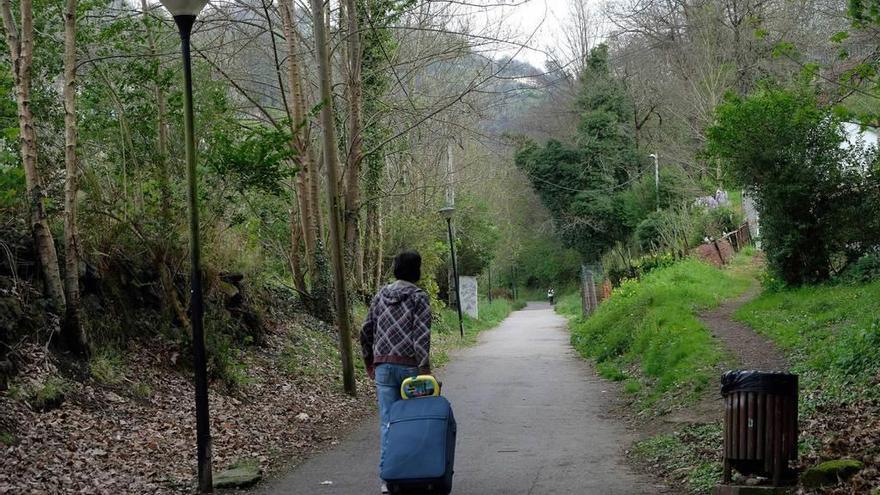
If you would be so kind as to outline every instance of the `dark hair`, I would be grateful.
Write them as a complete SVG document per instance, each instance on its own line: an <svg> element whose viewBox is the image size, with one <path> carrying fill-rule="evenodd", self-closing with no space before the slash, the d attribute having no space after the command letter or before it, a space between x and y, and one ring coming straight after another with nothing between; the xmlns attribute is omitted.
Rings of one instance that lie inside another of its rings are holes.
<svg viewBox="0 0 880 495"><path fill-rule="evenodd" d="M406 281L411 283L415 283L419 281L421 277L421 257L419 253L415 251L403 251L394 258L393 270L394 274L397 279Z"/></svg>

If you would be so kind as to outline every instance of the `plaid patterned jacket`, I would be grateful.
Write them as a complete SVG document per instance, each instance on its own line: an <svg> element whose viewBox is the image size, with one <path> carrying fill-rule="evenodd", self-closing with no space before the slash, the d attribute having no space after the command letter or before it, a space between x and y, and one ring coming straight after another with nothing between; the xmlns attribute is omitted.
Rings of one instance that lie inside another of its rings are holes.
<svg viewBox="0 0 880 495"><path fill-rule="evenodd" d="M394 363L420 367L421 373L429 373L430 331L432 316L427 294L415 285L405 281L399 280L382 288L372 301L368 314L360 333L360 340L364 362L368 368L381 363Z"/></svg>

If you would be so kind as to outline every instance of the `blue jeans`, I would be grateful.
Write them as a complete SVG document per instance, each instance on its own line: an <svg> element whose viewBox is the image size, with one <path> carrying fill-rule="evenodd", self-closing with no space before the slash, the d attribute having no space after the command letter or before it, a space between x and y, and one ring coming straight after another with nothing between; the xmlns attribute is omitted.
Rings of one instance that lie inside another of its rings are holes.
<svg viewBox="0 0 880 495"><path fill-rule="evenodd" d="M392 406L396 401L401 400L400 389L402 382L407 378L416 376L420 373L417 367L396 364L382 363L377 366L375 372L375 380L377 392L380 422L380 462L379 467L381 472L382 463L384 459L385 438L390 422L390 411Z"/></svg>

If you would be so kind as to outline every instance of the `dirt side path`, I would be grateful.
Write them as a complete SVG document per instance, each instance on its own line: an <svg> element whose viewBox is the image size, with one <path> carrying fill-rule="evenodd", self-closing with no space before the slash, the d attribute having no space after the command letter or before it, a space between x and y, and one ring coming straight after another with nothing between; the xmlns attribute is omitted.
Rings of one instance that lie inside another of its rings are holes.
<svg viewBox="0 0 880 495"><path fill-rule="evenodd" d="M772 341L758 334L754 330L743 324L732 319L733 313L745 304L759 295L760 287L756 285L737 298L723 303L716 308L700 315L699 319L724 346L735 359L735 366L744 369L754 369L764 371L785 371L789 369L789 364L783 355Z"/></svg>
<svg viewBox="0 0 880 495"><path fill-rule="evenodd" d="M729 369L755 369L763 371L787 371L789 366L784 356L772 341L758 334L747 326L732 319L733 312L760 294L760 287L756 284L739 297L724 302L716 308L700 314L698 318L729 353L732 358L717 367L716 373L719 378L708 388L694 405L674 412L661 418L659 422L643 428L643 436L651 436L661 433L666 433L685 425L714 423L722 418L724 406L719 390L720 375Z"/></svg>

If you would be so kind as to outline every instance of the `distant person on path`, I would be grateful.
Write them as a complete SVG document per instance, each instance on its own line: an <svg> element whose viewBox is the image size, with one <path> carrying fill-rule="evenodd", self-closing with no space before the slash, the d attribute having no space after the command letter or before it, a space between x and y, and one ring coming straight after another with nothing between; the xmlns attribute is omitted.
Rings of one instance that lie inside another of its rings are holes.
<svg viewBox="0 0 880 495"><path fill-rule="evenodd" d="M384 440L389 424L389 415L393 403L401 399L400 386L406 378L431 372L429 359L430 343L430 331L432 316L428 295L415 285L421 278L421 257L416 251L405 251L395 256L393 269L396 281L383 287L373 299L360 334L363 359L369 376L376 382L380 421L380 470L384 452ZM387 487L380 480L382 493L387 493Z"/></svg>

